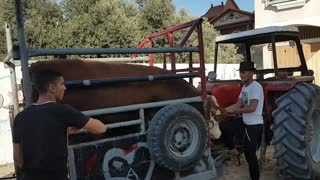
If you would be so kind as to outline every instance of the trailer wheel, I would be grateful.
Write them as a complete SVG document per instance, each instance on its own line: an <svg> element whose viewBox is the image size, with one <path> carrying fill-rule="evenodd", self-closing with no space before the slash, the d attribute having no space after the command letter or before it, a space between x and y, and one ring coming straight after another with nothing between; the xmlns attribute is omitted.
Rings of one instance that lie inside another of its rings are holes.
<svg viewBox="0 0 320 180"><path fill-rule="evenodd" d="M273 112L274 123L272 127L274 134L272 142L274 144L275 152L274 156L278 161L278 170L285 178L302 179L320 179L320 103L320 90L318 86L312 84L302 83L295 87L290 91L279 98L276 101L277 108Z"/></svg>
<svg viewBox="0 0 320 180"><path fill-rule="evenodd" d="M207 143L207 128L206 123L200 112L192 106L185 104L173 104L164 107L157 112L151 121L149 126L147 138L147 142L151 157L156 163L162 167L175 171L183 170L191 168L197 164L204 154Z"/></svg>

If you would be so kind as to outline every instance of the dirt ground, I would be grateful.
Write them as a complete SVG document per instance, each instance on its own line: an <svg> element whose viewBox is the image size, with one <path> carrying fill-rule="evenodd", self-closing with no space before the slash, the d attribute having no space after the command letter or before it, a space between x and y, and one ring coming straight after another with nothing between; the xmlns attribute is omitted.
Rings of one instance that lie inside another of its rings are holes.
<svg viewBox="0 0 320 180"><path fill-rule="evenodd" d="M223 171L223 176L217 179L220 180L250 180L248 165L246 162L244 155L242 154L240 158L240 165L239 167L238 158L236 157L231 157L231 160L227 160L224 164ZM261 180L283 180L283 178L282 178L277 175L276 166L276 161L273 157L273 153L274 151L273 146L268 146L267 150L265 163L263 165L260 174L261 174L260 179ZM259 158L260 157L260 153L258 152L257 154Z"/></svg>
<svg viewBox="0 0 320 180"><path fill-rule="evenodd" d="M231 159L226 161L224 165L223 172L223 176L217 179L218 180L250 180L248 169L248 166L245 159L244 155L242 154L240 158L240 166L239 166L237 157L231 157ZM282 180L282 178L277 175L276 170L276 160L272 158L273 156L273 148L272 146L268 146L266 157L266 160L264 164L261 172L261 176L260 180ZM0 167L0 177L12 177L14 170L13 164L9 164L1 166ZM259 157L259 152L258 155Z"/></svg>
<svg viewBox="0 0 320 180"><path fill-rule="evenodd" d="M14 172L14 165L12 164L7 164L5 165L1 165L0 168L0 177L12 177L12 176Z"/></svg>

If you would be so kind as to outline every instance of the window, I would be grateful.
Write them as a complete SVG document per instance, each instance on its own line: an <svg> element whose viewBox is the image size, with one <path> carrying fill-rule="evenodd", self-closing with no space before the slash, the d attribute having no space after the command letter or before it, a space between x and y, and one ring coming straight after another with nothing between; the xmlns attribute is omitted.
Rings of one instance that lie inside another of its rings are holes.
<svg viewBox="0 0 320 180"><path fill-rule="evenodd" d="M267 0L268 5L280 3L288 2L293 1L297 1L295 0Z"/></svg>
<svg viewBox="0 0 320 180"><path fill-rule="evenodd" d="M287 68L292 68L299 67L301 64L300 58L298 52L296 45L294 41L288 41L284 42L278 42L276 43L276 47L277 61L278 69ZM251 52L251 57L252 61L256 64L256 69L258 70L269 69L274 69L273 57L272 50L272 45L269 43L266 44L256 45L251 46L250 50ZM263 78L267 78L275 75L273 73L269 73ZM300 75L300 73L298 72L294 72L294 75Z"/></svg>
<svg viewBox="0 0 320 180"><path fill-rule="evenodd" d="M298 7L303 6L309 1L311 0L265 0L266 6L267 7L275 7L279 10L285 9Z"/></svg>

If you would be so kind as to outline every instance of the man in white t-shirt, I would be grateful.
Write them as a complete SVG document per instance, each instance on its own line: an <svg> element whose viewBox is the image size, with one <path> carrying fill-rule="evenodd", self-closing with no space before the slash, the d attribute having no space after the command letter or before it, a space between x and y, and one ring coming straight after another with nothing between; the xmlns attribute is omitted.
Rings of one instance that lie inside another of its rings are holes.
<svg viewBox="0 0 320 180"><path fill-rule="evenodd" d="M257 148L259 145L261 139L263 127L263 117L262 117L264 98L263 89L261 85L257 82L253 80L254 71L255 71L254 63L250 62L241 62L239 72L240 70L240 75L241 81L243 85L238 101L230 107L226 108L227 114L242 114L245 129L244 138L244 151L246 159L248 163L249 167L250 176L252 180L258 180L260 175L259 172L259 166L256 154Z"/></svg>

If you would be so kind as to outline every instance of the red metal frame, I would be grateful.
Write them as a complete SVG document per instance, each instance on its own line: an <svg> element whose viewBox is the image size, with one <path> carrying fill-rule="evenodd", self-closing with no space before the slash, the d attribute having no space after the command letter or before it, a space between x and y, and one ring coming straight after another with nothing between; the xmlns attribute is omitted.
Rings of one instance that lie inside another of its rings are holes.
<svg viewBox="0 0 320 180"><path fill-rule="evenodd" d="M180 25L174 26L169 28L156 33L151 34L147 36L148 39L152 39L156 37L163 36L161 35L165 35L169 32L171 32L171 33L179 30L187 28L191 26L196 22L197 22L197 26L198 25L202 23L202 19L200 18L201 19L194 20Z"/></svg>
<svg viewBox="0 0 320 180"><path fill-rule="evenodd" d="M195 20L192 25L190 29L184 37L181 42L179 46L182 47L184 46L187 41L190 37L193 31L194 31L197 26L197 25L200 21L200 19L196 20Z"/></svg>
<svg viewBox="0 0 320 180"><path fill-rule="evenodd" d="M176 60L175 55L174 53L170 53L171 67L171 68L174 72L176 69ZM167 35L168 40L169 44L170 47L174 47L174 38L172 32L168 32Z"/></svg>
<svg viewBox="0 0 320 180"><path fill-rule="evenodd" d="M170 53L171 67L172 72L176 73L185 71L190 72L197 70L199 70L200 77L201 81L201 96L203 103L203 108L205 119L209 120L209 113L207 105L207 101L206 80L205 72L204 49L203 44L202 27L202 23L204 19L200 18L195 20L179 25L168 28L159 32L148 35L146 39L139 45L139 48L144 48L145 43L148 43L149 47L152 47L152 39L162 36L167 36L169 47L174 47L174 37L173 33L180 30L184 29L189 28L188 32L184 36L179 45L179 47L185 46L192 33L197 29L198 40L199 58L200 68L193 68L192 63L192 53L190 53L189 60L189 68L183 69L176 69L176 60L175 53ZM166 54L163 54L163 69L167 69L166 64L167 60L166 58ZM153 64L153 58L149 60L149 65ZM136 55L131 56L135 57Z"/></svg>
<svg viewBox="0 0 320 180"><path fill-rule="evenodd" d="M165 69L167 69L166 64L167 63L166 58L166 53L163 53L163 69L167 70Z"/></svg>
<svg viewBox="0 0 320 180"><path fill-rule="evenodd" d="M152 48L152 41L150 39L146 39L140 43L139 48L143 48L146 46L144 45L148 45L149 48ZM148 54L149 61L149 65L152 66L154 65L154 58L152 53ZM133 59L137 57L137 54L133 54L132 56L131 54L131 59Z"/></svg>

